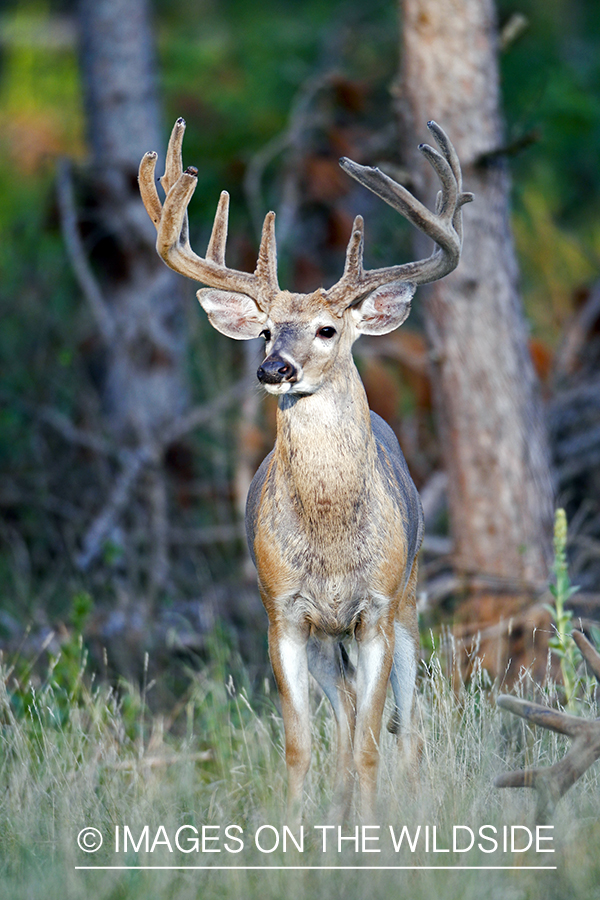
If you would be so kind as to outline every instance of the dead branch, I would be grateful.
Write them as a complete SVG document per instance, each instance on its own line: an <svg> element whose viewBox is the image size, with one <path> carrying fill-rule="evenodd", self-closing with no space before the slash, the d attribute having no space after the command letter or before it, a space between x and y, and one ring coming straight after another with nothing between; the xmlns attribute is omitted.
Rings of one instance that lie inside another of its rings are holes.
<svg viewBox="0 0 600 900"><path fill-rule="evenodd" d="M246 379L242 378L209 402L197 406L169 425L159 437L162 447L166 447L178 440L191 431L200 426L204 425L224 410L231 404L240 397L246 386Z"/></svg>
<svg viewBox="0 0 600 900"><path fill-rule="evenodd" d="M189 545L204 546L216 543L225 543L243 539L245 536L244 523L234 524L208 526L200 528L171 528L168 533L169 543L173 545Z"/></svg>
<svg viewBox="0 0 600 900"><path fill-rule="evenodd" d="M148 473L149 482L150 522L151 539L152 543L151 552L150 577L151 592L153 594L165 587L169 573L168 520L168 504L167 491L163 469L157 464L150 467Z"/></svg>
<svg viewBox="0 0 600 900"><path fill-rule="evenodd" d="M512 14L502 28L500 34L500 50L505 53L521 36L529 26L529 22L526 16L519 12Z"/></svg>
<svg viewBox="0 0 600 900"><path fill-rule="evenodd" d="M82 549L75 559L77 567L85 571L101 551L102 544L116 523L142 473L148 465L159 460L167 447L194 429L209 422L237 399L245 385L245 379L241 379L213 400L199 405L170 424L155 441L142 440L137 448L133 450L120 448L102 436L75 426L67 416L49 407L35 409L25 406L26 411L48 424L67 441L86 448L105 456L115 456L121 464L121 470L117 476L105 504L94 519L82 541ZM152 527L156 552L153 556L154 579L158 578L158 583L163 584L167 569L168 526L166 492L166 486L158 487L155 477L151 482ZM209 538L193 539L189 543L210 543ZM233 537L228 535L224 540L229 540Z"/></svg>
<svg viewBox="0 0 600 900"><path fill-rule="evenodd" d="M115 336L115 322L90 265L79 233L70 161L62 158L57 166L57 197L61 226L67 252L77 281L96 321L100 334L107 345L113 341Z"/></svg>
<svg viewBox="0 0 600 900"><path fill-rule="evenodd" d="M290 147L297 156L305 135L308 130L318 124L319 118L311 109L311 104L318 93L331 84L336 74L330 71L314 76L301 85L293 101L287 125L285 129L273 138L252 157L248 165L244 180L244 189L248 205L257 235L260 235L264 216L264 206L261 186L264 173L267 167L276 157ZM279 213L278 241L280 248L285 245L286 237L291 231L299 200L299 165L290 165L283 189Z"/></svg>
<svg viewBox="0 0 600 900"><path fill-rule="evenodd" d="M81 552L76 556L75 563L82 570L87 569L92 561L101 553L103 543L115 524L119 515L129 499L130 494L137 482L143 469L155 459L155 455L148 447L144 446L135 451L130 451L125 464L117 477L112 490L106 503L89 528L83 540L83 546Z"/></svg>
<svg viewBox="0 0 600 900"><path fill-rule="evenodd" d="M549 408L549 425L554 432L579 424L583 412L600 409L600 379L596 378L592 380L586 380L568 389L560 391L552 401Z"/></svg>
<svg viewBox="0 0 600 900"><path fill-rule="evenodd" d="M121 452L115 445L98 434L75 426L67 416L57 410L50 407L42 407L34 411L36 416L57 431L67 442L72 443L106 456L117 456Z"/></svg>
<svg viewBox="0 0 600 900"><path fill-rule="evenodd" d="M438 516L447 503L447 492L448 478L446 472L438 470L433 472L421 489L420 493L425 522L436 520Z"/></svg>
<svg viewBox="0 0 600 900"><path fill-rule="evenodd" d="M561 442L557 445L556 452L559 458L568 459L571 457L578 457L583 454L594 452L600 455L600 424L595 427L578 433Z"/></svg>
<svg viewBox="0 0 600 900"><path fill-rule="evenodd" d="M524 603L530 604L532 596L538 596L544 593L548 587L545 583L528 581L491 575L481 572L457 573L445 574L427 584L428 595L431 591L432 601L430 605L435 605L453 594L492 594L509 596L522 597ZM477 623L468 625L470 633L477 630ZM439 550L445 545L441 544Z"/></svg>
<svg viewBox="0 0 600 900"><path fill-rule="evenodd" d="M586 472L590 472L596 469L600 464L600 436L596 434L597 443L586 452L574 458L568 458L564 464L557 466L557 472L559 484L562 485L568 484L572 479Z"/></svg>
<svg viewBox="0 0 600 900"><path fill-rule="evenodd" d="M586 301L576 315L567 329L555 360L555 378L572 374L575 369L581 351L586 342L590 331L600 316L600 282L597 282L592 289Z"/></svg>
<svg viewBox="0 0 600 900"><path fill-rule="evenodd" d="M575 738L567 754L560 761L549 767L523 769L501 775L495 781L495 787L531 787L537 791L536 820L541 823L546 822L551 817L558 802L572 786L600 756L600 718L591 721L508 695L500 695L497 701L497 705L535 725ZM600 682L600 654L581 632L573 631L573 638L594 675Z"/></svg>

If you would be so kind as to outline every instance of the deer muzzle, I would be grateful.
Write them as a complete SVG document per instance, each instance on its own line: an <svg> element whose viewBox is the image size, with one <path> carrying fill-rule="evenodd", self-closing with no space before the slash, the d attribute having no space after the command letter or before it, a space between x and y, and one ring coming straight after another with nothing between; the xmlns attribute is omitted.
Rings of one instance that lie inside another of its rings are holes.
<svg viewBox="0 0 600 900"><path fill-rule="evenodd" d="M286 360L280 356L273 355L266 358L258 369L257 374L258 380L263 384L295 383L298 379L298 369L288 360Z"/></svg>

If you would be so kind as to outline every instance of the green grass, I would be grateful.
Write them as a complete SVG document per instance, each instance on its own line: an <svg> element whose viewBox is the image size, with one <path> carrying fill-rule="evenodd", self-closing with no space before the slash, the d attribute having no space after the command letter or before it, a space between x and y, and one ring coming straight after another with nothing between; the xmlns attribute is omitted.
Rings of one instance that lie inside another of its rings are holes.
<svg viewBox="0 0 600 900"><path fill-rule="evenodd" d="M448 847L453 825L483 826L523 825L533 829L534 800L527 791L498 790L493 787L494 776L513 767L550 764L564 754L566 738L535 730L495 709L495 688L479 669L468 686L451 684L435 654L421 671L416 722L423 744L418 773L413 779L396 772L393 738L385 732L379 794L381 809L379 843L380 853L355 852L349 841L338 854L335 831L332 850L322 853L319 825L328 824L334 764L333 724L327 702L316 697L313 719L313 760L307 784L304 853L289 845L287 852L259 853L252 838L262 824L281 829L285 822L285 774L282 723L268 685L251 693L242 670L235 679L225 674L220 661L194 678L184 699L169 718L149 713L150 684L141 693L125 685L118 691L89 682L82 650L76 666L72 646L65 664L55 659L45 681L35 683L7 669L0 684L0 898L172 898L280 898L292 890L297 896L340 897L480 898L483 887L488 898L600 897L598 773L593 768L560 803L554 820L554 854L470 852L463 854L425 852L423 838L415 852L393 852L389 824L396 829L438 826L438 847ZM318 871L178 870L80 871L76 865L280 865L518 865L519 871ZM182 826L216 826L206 834L221 839L205 846L222 849L220 853L179 852L174 845L175 832ZM128 826L137 842L147 824L149 841L170 839L174 853L159 842L153 852L114 853L115 826ZM77 833L92 825L104 835L104 846L94 855L78 850ZM239 853L226 852L224 828L236 824L243 828L244 849ZM557 865L557 870L540 872L524 869L523 865ZM518 690L526 694L537 692L524 675ZM595 699L587 697L585 715L596 716ZM345 826L344 835L354 835L355 821ZM263 832L265 847L274 832Z"/></svg>

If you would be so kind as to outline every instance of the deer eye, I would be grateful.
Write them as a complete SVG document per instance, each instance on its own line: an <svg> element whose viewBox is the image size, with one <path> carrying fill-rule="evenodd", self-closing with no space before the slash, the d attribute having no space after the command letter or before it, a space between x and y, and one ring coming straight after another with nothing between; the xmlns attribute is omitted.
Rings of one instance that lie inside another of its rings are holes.
<svg viewBox="0 0 600 900"><path fill-rule="evenodd" d="M336 333L336 329L331 326L327 326L320 328L317 332L317 336L326 339L331 339Z"/></svg>
<svg viewBox="0 0 600 900"><path fill-rule="evenodd" d="M264 329L264 330L260 332L260 336L264 337L266 343L267 342L268 343L271 339L271 334L270 330L266 329Z"/></svg>

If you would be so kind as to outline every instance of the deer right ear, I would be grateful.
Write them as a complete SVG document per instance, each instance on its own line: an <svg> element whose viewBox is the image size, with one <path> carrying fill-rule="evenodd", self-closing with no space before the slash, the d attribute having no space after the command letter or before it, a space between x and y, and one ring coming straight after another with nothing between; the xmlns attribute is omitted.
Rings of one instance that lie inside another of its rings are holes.
<svg viewBox="0 0 600 900"><path fill-rule="evenodd" d="M198 291L197 296L201 305L206 312L210 322L216 330L231 338L238 340L246 340L258 337L262 331L267 320L267 314L261 311L253 299L242 293L206 288Z"/></svg>
<svg viewBox="0 0 600 900"><path fill-rule="evenodd" d="M411 282L398 281L383 285L371 293L351 310L357 330L362 334L379 335L388 333L401 326L410 313L411 301L417 286Z"/></svg>

